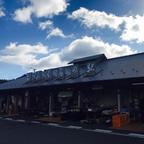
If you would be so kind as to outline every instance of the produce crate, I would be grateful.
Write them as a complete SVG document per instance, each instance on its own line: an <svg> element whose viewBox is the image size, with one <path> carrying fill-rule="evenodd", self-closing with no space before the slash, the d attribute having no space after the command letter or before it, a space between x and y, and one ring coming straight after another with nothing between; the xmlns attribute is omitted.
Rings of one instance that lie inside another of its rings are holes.
<svg viewBox="0 0 144 144"><path fill-rule="evenodd" d="M120 127L124 126L128 124L128 114L118 114L120 115L115 115L112 117L112 121L113 127Z"/></svg>

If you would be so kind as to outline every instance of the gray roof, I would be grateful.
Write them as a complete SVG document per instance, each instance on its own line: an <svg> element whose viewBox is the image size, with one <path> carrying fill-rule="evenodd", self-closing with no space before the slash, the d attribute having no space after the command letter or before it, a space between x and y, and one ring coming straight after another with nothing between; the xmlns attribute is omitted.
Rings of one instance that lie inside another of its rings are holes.
<svg viewBox="0 0 144 144"><path fill-rule="evenodd" d="M68 63L69 64L83 63L86 61L100 60L106 60L107 59L105 55L103 54L98 54L100 55L95 55L87 57L76 59Z"/></svg>
<svg viewBox="0 0 144 144"><path fill-rule="evenodd" d="M26 75L25 75L21 77L7 82L0 84L0 88L1 90L4 89L9 89L22 88L26 82Z"/></svg>
<svg viewBox="0 0 144 144"><path fill-rule="evenodd" d="M47 86L61 84L69 84L81 82L100 81L109 80L120 79L135 78L144 77L144 53L139 53L141 54L136 54L128 56L118 57L119 58L106 59L100 63L97 64L94 70L95 70L95 73L89 76L85 76L80 70L79 73L81 75L74 77L76 78L69 78L46 80L45 79L34 81L27 81L27 76L25 75L21 77L11 81L1 84L0 85L0 90L9 89L22 88L40 86ZM71 65L73 66L69 66L61 68L53 69L54 70L62 70L69 69L75 66L76 65ZM89 62L86 61L87 65Z"/></svg>

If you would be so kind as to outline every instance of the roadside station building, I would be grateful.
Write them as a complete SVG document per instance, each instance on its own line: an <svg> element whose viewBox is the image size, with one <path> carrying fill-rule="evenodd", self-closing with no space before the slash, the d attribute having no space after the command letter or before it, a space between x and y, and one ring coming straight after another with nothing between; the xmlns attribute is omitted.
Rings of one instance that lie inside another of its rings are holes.
<svg viewBox="0 0 144 144"><path fill-rule="evenodd" d="M138 104L141 99L144 99L144 53L137 54L131 55L108 59L104 54L97 55L76 59L70 62L68 66L45 70L43 71L37 71L32 73L28 73L16 79L0 84L0 110L9 113L11 109L10 105L13 105L13 112L23 112L27 111L36 112L45 112L51 116L55 114L65 113L69 111L85 111L88 109L91 111L96 111L98 107L112 107L117 106L119 112L124 107L128 108L131 103L136 103Z"/></svg>

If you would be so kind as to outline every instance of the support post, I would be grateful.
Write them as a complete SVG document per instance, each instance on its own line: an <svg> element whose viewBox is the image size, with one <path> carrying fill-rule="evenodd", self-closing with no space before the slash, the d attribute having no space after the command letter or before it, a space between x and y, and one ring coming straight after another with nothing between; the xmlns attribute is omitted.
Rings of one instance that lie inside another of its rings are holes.
<svg viewBox="0 0 144 144"><path fill-rule="evenodd" d="M14 102L15 100L14 107L14 113L17 113L18 111L17 106L18 108L18 96L14 96Z"/></svg>
<svg viewBox="0 0 144 144"><path fill-rule="evenodd" d="M29 92L28 89L25 93L25 101L24 106L25 110L28 110L29 108L29 102L30 104L29 99L30 101L29 96Z"/></svg>
<svg viewBox="0 0 144 144"><path fill-rule="evenodd" d="M9 108L10 100L10 96L7 96L6 109L6 113L9 113Z"/></svg>
<svg viewBox="0 0 144 144"><path fill-rule="evenodd" d="M49 100L49 115L51 118L52 114L52 93L50 93Z"/></svg>
<svg viewBox="0 0 144 144"><path fill-rule="evenodd" d="M118 112L122 111L121 110L121 98L120 93L120 89L117 90L117 94L118 106Z"/></svg>

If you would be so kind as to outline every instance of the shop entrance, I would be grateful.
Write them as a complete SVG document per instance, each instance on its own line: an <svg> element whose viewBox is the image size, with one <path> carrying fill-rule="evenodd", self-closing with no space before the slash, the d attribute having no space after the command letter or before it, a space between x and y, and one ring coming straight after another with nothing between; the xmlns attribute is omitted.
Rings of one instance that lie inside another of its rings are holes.
<svg viewBox="0 0 144 144"><path fill-rule="evenodd" d="M62 91L58 93L57 97L59 105L59 109L61 113L65 113L69 111L71 111L71 110L74 106L74 100L72 91Z"/></svg>

